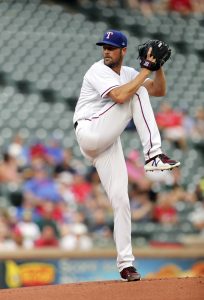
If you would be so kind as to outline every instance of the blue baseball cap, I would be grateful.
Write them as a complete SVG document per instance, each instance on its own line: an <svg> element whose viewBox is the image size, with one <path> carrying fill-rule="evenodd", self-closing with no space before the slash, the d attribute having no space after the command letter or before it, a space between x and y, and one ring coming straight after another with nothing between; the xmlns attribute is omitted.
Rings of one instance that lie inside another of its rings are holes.
<svg viewBox="0 0 204 300"><path fill-rule="evenodd" d="M127 47L127 38L122 32L114 30L107 30L104 35L103 40L96 43L96 45L101 46L106 45L110 45L118 48L122 48Z"/></svg>

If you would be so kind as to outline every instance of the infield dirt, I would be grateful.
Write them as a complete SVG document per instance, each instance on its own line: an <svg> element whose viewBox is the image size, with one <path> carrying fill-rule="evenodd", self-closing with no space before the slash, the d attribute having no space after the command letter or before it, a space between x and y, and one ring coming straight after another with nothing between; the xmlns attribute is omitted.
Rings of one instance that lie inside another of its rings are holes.
<svg viewBox="0 0 204 300"><path fill-rule="evenodd" d="M47 286L31 287L0 290L0 300L96 300L121 300L129 298L139 300L204 300L204 277L200 277L198 278L185 278L163 279L145 279L138 282L105 281L94 282L74 283L57 285Z"/></svg>

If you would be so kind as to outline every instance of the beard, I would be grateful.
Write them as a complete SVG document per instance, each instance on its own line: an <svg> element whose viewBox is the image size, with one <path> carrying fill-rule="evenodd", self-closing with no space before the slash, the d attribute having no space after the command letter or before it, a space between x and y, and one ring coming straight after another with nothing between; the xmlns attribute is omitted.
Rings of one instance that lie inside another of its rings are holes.
<svg viewBox="0 0 204 300"><path fill-rule="evenodd" d="M113 68L120 66L122 63L122 55L120 52L120 56L117 60L113 61L114 60L110 57L104 57L104 64L112 69Z"/></svg>

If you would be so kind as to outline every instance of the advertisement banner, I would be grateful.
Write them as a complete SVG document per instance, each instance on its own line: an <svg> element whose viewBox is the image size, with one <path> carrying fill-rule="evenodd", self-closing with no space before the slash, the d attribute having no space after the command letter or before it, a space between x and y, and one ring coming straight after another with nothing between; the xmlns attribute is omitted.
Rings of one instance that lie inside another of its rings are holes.
<svg viewBox="0 0 204 300"><path fill-rule="evenodd" d="M6 260L0 262L0 288L12 288L45 285L81 282L94 281L121 280L116 265L116 260L112 258L98 259L89 259L72 259L50 260ZM157 278L180 277L187 277L204 276L204 260L200 259L194 259L190 258L183 259L143 258L145 259L140 258L135 260L135 266L137 267L143 278Z"/></svg>
<svg viewBox="0 0 204 300"><path fill-rule="evenodd" d="M116 266L116 259L80 259L74 260L60 260L58 266L61 279L61 283L67 283L85 281L112 280L120 280L120 276ZM200 259L193 259L189 258L185 259L180 259L146 258L136 258L135 265L138 270L141 274L143 278L153 278L184 277L188 276L192 277L199 276L204 276L204 260Z"/></svg>
<svg viewBox="0 0 204 300"><path fill-rule="evenodd" d="M58 268L57 266L58 262L54 260L49 261L43 260L44 261L39 260L37 261L33 260L29 261L17 260L6 260L0 263L0 288L12 288L25 287L42 285L46 285L58 283L60 278L58 272Z"/></svg>

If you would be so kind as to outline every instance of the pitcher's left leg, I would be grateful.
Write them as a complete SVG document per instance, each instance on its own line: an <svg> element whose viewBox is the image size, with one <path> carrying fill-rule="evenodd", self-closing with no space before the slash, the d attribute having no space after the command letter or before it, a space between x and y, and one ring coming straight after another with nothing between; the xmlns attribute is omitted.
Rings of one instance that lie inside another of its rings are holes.
<svg viewBox="0 0 204 300"><path fill-rule="evenodd" d="M132 103L133 117L136 128L141 140L143 146L143 150L145 159L145 167L144 167L146 171L162 170L168 170L179 166L180 162L169 158L168 156L162 153L161 146L161 139L157 124L155 119L153 110L150 101L148 93L145 87L141 87L133 98Z"/></svg>
<svg viewBox="0 0 204 300"><path fill-rule="evenodd" d="M135 96L133 97L132 102L133 117L136 128L141 140L143 148L143 152L145 157L145 160L149 159L149 158L162 153L161 146L161 139L157 124L155 118L154 113L152 108L147 90L143 87L141 87L137 92Z"/></svg>

